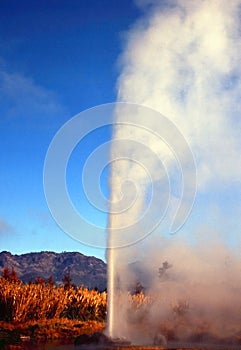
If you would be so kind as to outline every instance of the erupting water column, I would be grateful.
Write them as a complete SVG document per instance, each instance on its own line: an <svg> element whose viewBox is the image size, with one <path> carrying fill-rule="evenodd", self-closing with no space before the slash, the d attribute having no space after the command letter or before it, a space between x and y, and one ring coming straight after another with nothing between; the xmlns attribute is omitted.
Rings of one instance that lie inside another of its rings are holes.
<svg viewBox="0 0 241 350"><path fill-rule="evenodd" d="M115 338L114 329L115 316L114 318L115 313L114 306L115 308L114 295L115 286L114 277L114 248L108 248L107 251L107 258L108 278L107 287L108 293L107 314L107 334L111 339ZM110 242L111 238L111 233L109 230L108 235L108 239Z"/></svg>

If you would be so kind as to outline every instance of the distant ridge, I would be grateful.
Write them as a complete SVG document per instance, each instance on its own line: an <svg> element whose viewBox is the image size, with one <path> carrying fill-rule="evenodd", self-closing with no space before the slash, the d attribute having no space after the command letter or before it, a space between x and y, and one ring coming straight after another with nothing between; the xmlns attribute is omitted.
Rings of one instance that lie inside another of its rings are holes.
<svg viewBox="0 0 241 350"><path fill-rule="evenodd" d="M24 282L34 281L39 277L47 279L51 276L57 285L61 284L64 275L69 274L71 278L71 282L77 286L81 285L87 288L92 289L96 287L100 290L104 290L106 288L107 272L106 264L102 260L92 256L86 256L78 252L67 252L57 253L49 251L36 252L17 255L12 254L6 251L2 251L0 254L0 272L1 276L4 268L8 267L11 272L12 266L17 273L18 277Z"/></svg>

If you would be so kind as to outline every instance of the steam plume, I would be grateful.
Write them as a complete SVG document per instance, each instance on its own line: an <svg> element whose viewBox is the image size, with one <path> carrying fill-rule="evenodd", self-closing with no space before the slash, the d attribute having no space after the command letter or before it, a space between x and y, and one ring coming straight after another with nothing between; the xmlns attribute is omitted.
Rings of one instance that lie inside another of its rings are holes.
<svg viewBox="0 0 241 350"><path fill-rule="evenodd" d="M127 144L112 149L112 155L116 161L112 165L111 190L112 202L109 223L111 245L119 246L120 236L111 234L114 228L119 227L121 236L122 228L139 219L145 212L150 194L150 182L160 185L160 199L154 199L154 216L163 214L168 193L171 201L165 220L148 238L124 248L109 250L111 300L109 326L110 336L126 336L135 343L150 344L158 334L168 341L199 342L212 342L225 341L234 343L241 342L241 331L240 300L241 284L240 273L241 259L237 248L240 244L240 211L241 145L240 130L241 94L240 33L241 0L205 0L180 0L158 1L138 0L137 4L147 12L127 34L125 49L121 58L121 72L118 82L118 97L121 102L131 102L155 109L171 120L179 129L188 142L196 160L198 185L196 203L187 223L177 235L171 237L167 234L169 224L181 195L180 177L178 177L178 161L169 147L154 134L140 128L120 124L130 111L124 107L116 111L117 126L113 137L118 140L132 140ZM128 296L136 282L143 286L146 296L145 302L134 312ZM163 170L155 158L150 157L143 145L163 160ZM168 172L171 189L166 189L164 169ZM135 242L140 232L130 232ZM192 174L187 172L187 181L192 181ZM139 118L151 118L147 113ZM146 230L141 224L138 230ZM145 165L140 167L142 159ZM123 159L118 160L119 153Z"/></svg>

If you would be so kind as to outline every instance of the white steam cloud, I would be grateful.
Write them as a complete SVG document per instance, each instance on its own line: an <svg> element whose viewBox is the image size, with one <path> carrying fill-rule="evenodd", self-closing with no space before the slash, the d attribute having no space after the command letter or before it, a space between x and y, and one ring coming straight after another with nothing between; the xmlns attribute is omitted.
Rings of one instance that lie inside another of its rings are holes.
<svg viewBox="0 0 241 350"><path fill-rule="evenodd" d="M177 125L187 139L195 155L198 166L198 177L199 183L202 187L215 181L238 181L241 176L241 144L240 133L241 125L240 116L241 106L240 102L241 98L240 15L240 1L233 0L229 2L221 0L213 1L186 1L139 1L141 5L154 4L150 11L150 15L141 20L128 35L128 41L122 60L123 69L118 84L120 101L130 101L149 106L156 109L169 118Z"/></svg>
<svg viewBox="0 0 241 350"><path fill-rule="evenodd" d="M125 248L108 251L109 275L109 336L128 337L133 343L144 344L172 342L201 343L225 342L235 344L241 344L241 303L240 299L241 285L241 259L237 245L240 241L241 187L241 102L241 0L180 0L158 1L139 0L135 1L146 13L127 34L125 49L120 59L121 73L118 82L118 99L122 102L130 102L146 106L158 111L178 127L192 150L197 166L197 200L186 226L175 236L170 237L164 234L169 223L164 223L143 241ZM141 168L138 162L123 160L112 163L111 196L115 203L111 207L112 211L118 209L118 200L123 199L129 204L134 203L130 210L123 211L121 215L111 214L109 219L110 227L110 240L118 245L119 237L111 235L113 228L124 226L140 218L145 210L150 189L150 181L160 184L160 198L154 202L154 215L163 215L167 191L164 170L169 173L171 206L168 212L167 221L173 217L181 195L178 161L173 155L172 144L167 144L155 136L155 124L152 132L120 124L128 111L123 107L116 111L116 120L120 123L114 134L115 139L132 140L125 151L119 146L111 151L117 159L120 152L128 154L130 160L145 159L145 166ZM127 294L134 291L137 284L144 292L143 303L135 309ZM141 147L136 146L138 141L162 160L164 168ZM187 170L185 181L193 182L193 173ZM189 166L183 153L182 165ZM139 230L145 232L145 225L140 225ZM133 184L139 194L135 198ZM134 239L140 232L131 232ZM147 113L139 118L151 118ZM128 179L128 187L122 184Z"/></svg>

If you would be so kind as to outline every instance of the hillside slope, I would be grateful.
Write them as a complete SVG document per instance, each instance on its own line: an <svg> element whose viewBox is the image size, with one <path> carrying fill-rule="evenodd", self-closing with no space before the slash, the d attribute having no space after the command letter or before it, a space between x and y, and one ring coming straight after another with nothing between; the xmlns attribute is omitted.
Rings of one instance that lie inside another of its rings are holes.
<svg viewBox="0 0 241 350"><path fill-rule="evenodd" d="M47 252L37 252L18 255L14 255L6 251L0 252L0 274L2 274L4 267L8 267L10 272L12 267L16 270L18 277L24 282L28 282L36 280L36 278L40 276L46 279L51 276L57 285L61 284L64 275L69 274L72 280L71 282L78 286L81 285L91 289L96 287L100 290L104 290L106 287L106 264L100 259L90 256L86 256L77 252L68 252L58 253L46 251Z"/></svg>

